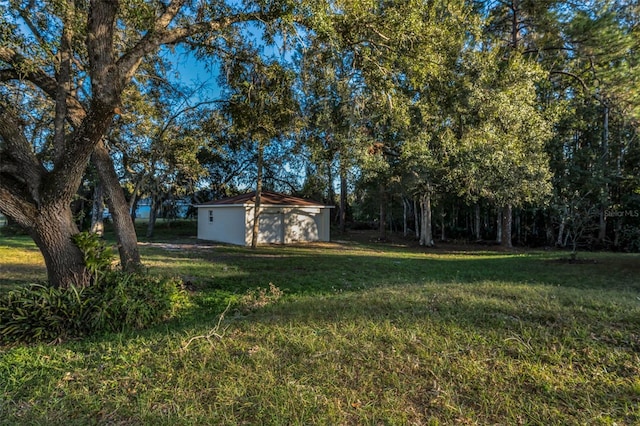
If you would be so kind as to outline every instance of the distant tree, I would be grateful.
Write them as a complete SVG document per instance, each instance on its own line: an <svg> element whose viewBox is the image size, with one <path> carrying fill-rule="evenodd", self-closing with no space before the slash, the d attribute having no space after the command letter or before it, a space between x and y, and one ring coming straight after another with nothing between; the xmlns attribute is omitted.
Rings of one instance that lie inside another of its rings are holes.
<svg viewBox="0 0 640 426"><path fill-rule="evenodd" d="M338 206L339 226L342 233L346 230L349 179L352 169L356 167L362 146L361 127L364 108L363 81L354 64L355 57L352 52L342 50L337 46L324 42L319 38L312 38L309 42L309 46L304 46L300 55L300 84L303 95L302 110L305 126L301 139L309 153L310 162L314 170L321 170L322 179L311 171L308 176L309 183L323 179L321 191L325 193L330 203L334 203L334 178L337 174L340 184L340 193Z"/></svg>
<svg viewBox="0 0 640 426"><path fill-rule="evenodd" d="M230 89L229 96L221 110L229 117L231 124L231 131L251 145L255 144L257 176L251 248L257 247L263 182L264 160L264 152L268 145L278 138L286 138L288 133L292 132L298 113L298 105L292 90L294 76L292 72L275 62L265 63L257 56L238 58L225 64L224 79Z"/></svg>
<svg viewBox="0 0 640 426"><path fill-rule="evenodd" d="M130 185L130 211L134 216L139 198L149 198L151 202L147 231L147 237L153 236L157 214L164 204L172 202L195 190L195 185L204 173L204 169L199 163L197 156L200 148L207 140L209 136L205 133L202 124L202 116L207 114L212 102L204 101L192 101L195 89L181 91L174 85L157 78L149 84L152 89L143 91L132 89L125 92L124 104L127 111L117 118L108 138L110 147L121 156L123 180Z"/></svg>
<svg viewBox="0 0 640 426"><path fill-rule="evenodd" d="M477 59L473 65L476 82L468 100L472 120L467 123L462 134L462 147L459 158L460 190L468 192L490 200L502 210L502 244L511 248L512 208L527 203L543 203L551 192L549 165L545 147L552 134L550 121L539 111L534 83L544 76L538 68L518 55L502 60L495 56L500 52L489 52L479 52L473 55Z"/></svg>

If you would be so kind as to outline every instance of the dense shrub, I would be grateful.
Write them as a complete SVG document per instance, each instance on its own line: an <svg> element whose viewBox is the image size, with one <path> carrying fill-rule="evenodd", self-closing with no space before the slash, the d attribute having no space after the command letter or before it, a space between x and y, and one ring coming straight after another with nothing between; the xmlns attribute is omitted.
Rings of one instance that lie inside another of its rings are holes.
<svg viewBox="0 0 640 426"><path fill-rule="evenodd" d="M144 274L132 274L120 272L112 272L107 274L98 282L91 286L80 289L73 286L65 289L60 289L36 284L17 290L12 291L0 297L0 343L45 341L53 342L102 332L144 328L156 324L173 316L178 309L188 304L188 297L179 279L158 277Z"/></svg>
<svg viewBox="0 0 640 426"><path fill-rule="evenodd" d="M111 247L107 246L104 240L100 238L97 234L89 232L82 232L73 236L73 240L83 254L84 261L87 271L91 274L93 282L98 281L101 276L111 271L112 266L115 256Z"/></svg>
<svg viewBox="0 0 640 426"><path fill-rule="evenodd" d="M37 284L33 284L27 287L9 292L0 298L0 341L6 342L19 341L50 341L61 340L72 336L85 334L88 330L89 322L87 318L91 311L88 305L92 303L83 295L83 290L72 287L65 289L60 289Z"/></svg>
<svg viewBox="0 0 640 426"><path fill-rule="evenodd" d="M620 247L624 250L630 252L640 252L640 228L636 226L631 226L627 225L622 228L620 232L621 235L620 240Z"/></svg>
<svg viewBox="0 0 640 426"><path fill-rule="evenodd" d="M91 320L96 331L119 331L125 329L138 329L150 326L170 318L181 308L189 304L187 293L182 289L182 281L177 278L168 278L138 273L134 274L119 272L111 272L104 276L100 282L86 289L87 297L92 300L94 312L91 316Z"/></svg>

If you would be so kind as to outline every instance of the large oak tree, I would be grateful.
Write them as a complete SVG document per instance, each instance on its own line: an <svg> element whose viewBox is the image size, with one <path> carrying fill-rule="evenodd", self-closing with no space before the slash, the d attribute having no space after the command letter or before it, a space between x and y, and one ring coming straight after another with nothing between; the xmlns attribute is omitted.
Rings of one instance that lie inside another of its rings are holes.
<svg viewBox="0 0 640 426"><path fill-rule="evenodd" d="M109 152L102 143L115 115L121 112L123 91L135 77L145 59L155 54L161 46L188 43L211 56L219 55L240 39L238 26L250 22L271 23L283 16L290 18L294 15L291 2L233 2L217 1L203 2L187 0L155 1L84 0L24 1L15 0L1 7L0 58L0 211L24 228L34 240L44 256L50 284L54 286L87 285L89 281L82 254L71 239L78 231L69 207L92 155L112 205L124 267L139 263L134 232ZM35 104L44 110L44 114L34 117L30 105Z"/></svg>

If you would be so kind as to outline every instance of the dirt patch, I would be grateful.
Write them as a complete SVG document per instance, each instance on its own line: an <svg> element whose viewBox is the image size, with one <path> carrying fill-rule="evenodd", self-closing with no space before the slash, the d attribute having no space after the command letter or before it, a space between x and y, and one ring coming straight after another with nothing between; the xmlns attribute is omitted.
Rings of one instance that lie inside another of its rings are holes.
<svg viewBox="0 0 640 426"><path fill-rule="evenodd" d="M564 257L560 258L551 260L556 263L571 264L577 264L575 265L584 264L596 264L600 263L597 260L588 258L577 258L567 257Z"/></svg>
<svg viewBox="0 0 640 426"><path fill-rule="evenodd" d="M155 243L151 242L140 242L138 243L140 246L155 247L160 248L171 251L189 250L208 249L214 249L220 246L210 244L188 243L167 243L159 242Z"/></svg>

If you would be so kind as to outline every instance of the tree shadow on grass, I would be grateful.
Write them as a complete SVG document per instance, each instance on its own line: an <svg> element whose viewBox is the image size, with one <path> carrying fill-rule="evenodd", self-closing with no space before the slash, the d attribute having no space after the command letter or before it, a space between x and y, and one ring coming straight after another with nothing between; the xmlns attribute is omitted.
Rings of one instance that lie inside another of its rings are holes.
<svg viewBox="0 0 640 426"><path fill-rule="evenodd" d="M217 315L224 310L228 303L257 288L267 289L271 283L289 296L312 295L324 296L348 292L358 292L380 287L396 287L416 285L467 285L470 290L481 283L489 283L500 288L500 298L513 286L545 286L613 292L639 292L640 288L637 271L640 257L635 255L594 254L599 258L597 263L577 265L554 261L562 254L544 252L516 253L497 251L478 251L426 250L422 248L400 248L387 244L365 245L354 243L339 244L331 243L291 246L263 246L255 250L242 247L210 244L202 245L149 246L143 249L144 258L154 264L149 271L179 276L188 281L196 305L189 314L183 315L183 320L194 322Z"/></svg>
<svg viewBox="0 0 640 426"><path fill-rule="evenodd" d="M41 283L46 281L46 272L44 266L35 266L30 264L18 263L0 263L0 294L10 290L15 289L28 284L37 283Z"/></svg>
<svg viewBox="0 0 640 426"><path fill-rule="evenodd" d="M476 404L474 383L491 382L491 374L514 373L512 387L496 390L518 402L532 405L538 397L549 400L549 409L563 409L563 397L586 402L595 389L601 397L596 407L605 409L638 403L632 396L614 385L627 375L640 372L610 356L604 358L598 351L618 355L639 350L633 337L640 316L632 303L623 306L622 297L640 289L634 266L615 257L604 256L598 264L577 266L553 262L545 255L480 254L437 257L429 253L371 252L369 248L326 252L305 248L266 248L258 250L171 250L169 257L154 248L155 261L168 263L161 270L179 275L190 273L196 284L193 294L196 305L177 319L150 329L100 336L65 345L65 366L43 384L36 374L22 389L91 385L81 374L89 373L113 385L118 400L105 401L105 408L86 399L69 400L59 413L31 411L30 418L46 424L72 415L81 420L114 412L114 418L101 417L105 421L132 421L137 418L136 397L124 386L149 385L154 372L143 362L155 352L167 351L164 346L170 340L186 342L209 329L214 329L229 300L257 287L266 288L270 282L285 292L285 298L243 314L233 305L221 325L241 332L213 340L250 364L253 347L266 347L277 355L275 370L310 374L309 361L331 356L337 365L359 372L376 371L377 365L367 363L381 356L398 357L398 363L412 356L430 356L444 364L443 370L436 370L436 379L457 389L458 401ZM567 367L587 370L605 362L609 381L585 389L556 388L553 379L544 379L527 370L527 365L541 365L543 370L563 367L565 353L569 359ZM328 339L345 339L345 346L320 352L291 334L301 330ZM205 358L201 359L195 343L193 359L175 347L176 376L192 362L212 362L206 341L202 338ZM426 377L430 380L407 381L406 386L416 394L430 395L437 391L431 366L415 378ZM446 373L449 366L464 370L481 364L487 372L463 382ZM426 349L419 339L409 338L423 329L436 336ZM141 351L119 361L120 353L133 346L140 345ZM119 367L120 362L130 363L140 379L131 379L132 373ZM278 328L281 332L266 336L252 330ZM109 367L117 377L101 377L98 370ZM156 383L161 392L171 392L171 384ZM501 363L511 363L519 369L497 368ZM427 412L430 400L415 402ZM27 392L16 401L30 401ZM397 331L393 333L379 332L386 327ZM487 400L498 395L487 390ZM126 410L117 413L118 404ZM210 344L212 353L218 346Z"/></svg>
<svg viewBox="0 0 640 426"><path fill-rule="evenodd" d="M212 360L224 353L230 353L231 370L243 364L264 369L265 376L286 373L288 381L328 380L322 369L335 371L335 378L316 391L326 393L326 398L342 398L351 388L362 392L362 398L373 398L372 404L383 404L363 378L362 389L345 374L372 376L372 382L392 381L400 394L407 392L424 415L438 411L437 398L421 398L420 395L438 395L441 388L456 393L447 403L458 409L476 406L477 422L492 423L512 419L514 413L499 403L506 399L518 404L548 409L547 413L535 413L542 423L556 423L574 419L588 420L588 415L574 408L588 402L592 411L624 413L639 400L621 384L640 373L639 367L625 361L637 348L623 341L637 325L638 310L626 310L598 300L599 289L585 290L588 304L574 299L580 289L538 285L516 284L510 288L499 282L459 282L393 285L370 288L366 292L350 291L284 298L242 315L230 311L220 325L230 328L227 335L198 340L187 351L184 344L208 327L216 327L218 316L201 317L198 323L179 320L148 330L96 337L72 348L80 353L89 348L89 355L75 357L55 379L79 387L90 382L81 375L102 368L113 369L117 377L100 379L123 384L112 391L119 401L107 400L104 407L81 399L70 402L78 412L61 412L81 419L111 413L114 421L137 420L137 398L126 386L144 390L154 372L145 360L156 352L165 354L167 340L182 339L182 350L173 346L176 362L173 377L186 372L190 365L203 369L224 366ZM136 369L131 371L118 367L119 346L131 348L136 339L144 350L122 360ZM257 364L261 350L273 355L268 364ZM40 421L59 419L60 413L43 412ZM250 421L252 408L247 404L238 417ZM265 384L257 381L245 385L249 394ZM160 393L172 391L171 384L156 383ZM354 424L365 420L354 411ZM607 326L617 327L616 333L606 334ZM591 383L592 369L601 375ZM574 387L574 380L581 380L582 386ZM163 413L157 412L157 419L163 419ZM100 348L110 350L102 355ZM550 375L555 370L561 377Z"/></svg>
<svg viewBox="0 0 640 426"><path fill-rule="evenodd" d="M251 252L219 256L200 252L188 254L195 262L219 262L243 276L211 276L207 277L197 276L210 288L235 290L267 285L271 282L281 288L296 293L321 292L367 288L373 286L411 284L430 282L446 283L475 283L481 281L551 285L564 287L587 288L607 290L640 290L640 281L638 277L640 258L630 255L619 257L601 257L596 264L573 265L553 261L554 257L539 254L523 255L496 254L467 256L451 255L436 257L429 253L420 254L409 257L392 253L322 253L310 251L302 252L284 252L272 251L251 255Z"/></svg>

